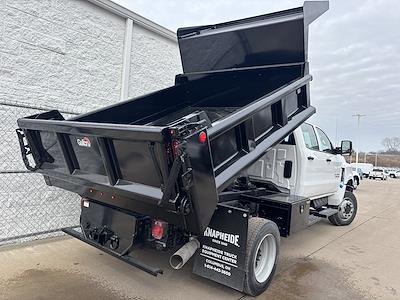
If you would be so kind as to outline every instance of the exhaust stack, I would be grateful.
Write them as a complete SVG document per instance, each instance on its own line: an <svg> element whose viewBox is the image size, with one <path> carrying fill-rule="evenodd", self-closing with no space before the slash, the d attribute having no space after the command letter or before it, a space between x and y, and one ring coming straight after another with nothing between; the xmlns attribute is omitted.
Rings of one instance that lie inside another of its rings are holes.
<svg viewBox="0 0 400 300"><path fill-rule="evenodd" d="M170 257L170 263L171 267L177 270L182 268L186 263L193 255L200 246L200 243L195 237L183 246Z"/></svg>

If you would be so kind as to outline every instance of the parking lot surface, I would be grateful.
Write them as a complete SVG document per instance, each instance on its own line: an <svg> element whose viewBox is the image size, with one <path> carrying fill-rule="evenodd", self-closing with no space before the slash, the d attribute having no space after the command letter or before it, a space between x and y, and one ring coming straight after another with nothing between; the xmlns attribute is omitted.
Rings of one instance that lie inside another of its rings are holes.
<svg viewBox="0 0 400 300"><path fill-rule="evenodd" d="M355 193L358 199L359 211L355 221L348 227L334 227L326 221L322 221L288 238L283 238L277 274L267 291L256 299L400 299L400 205L400 179L394 179L385 181L364 179ZM191 264L186 265L181 271L173 271L168 265L169 254L138 249L134 254L152 264L164 268L164 274L156 278L75 239L63 237L14 246L5 246L0 249L1 270L0 275L0 299L134 299L139 300L162 299L203 299L252 299L238 292L191 274Z"/></svg>

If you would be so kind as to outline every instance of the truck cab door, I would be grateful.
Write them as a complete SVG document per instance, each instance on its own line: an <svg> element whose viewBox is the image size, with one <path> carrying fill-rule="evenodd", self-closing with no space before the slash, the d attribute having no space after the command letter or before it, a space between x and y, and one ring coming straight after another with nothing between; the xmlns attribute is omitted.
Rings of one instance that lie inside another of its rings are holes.
<svg viewBox="0 0 400 300"><path fill-rule="evenodd" d="M323 179L324 187L327 193L336 192L340 181L341 169L343 158L339 155L335 154L334 149L331 142L326 134L319 128L315 127L319 143L319 148L321 163L324 167L321 175Z"/></svg>
<svg viewBox="0 0 400 300"><path fill-rule="evenodd" d="M301 179L297 187L296 193L300 196L312 198L325 194L326 194L324 184L325 171L324 169L326 164L325 160L325 155L319 151L319 142L314 128L315 127L307 123L303 123L300 128L301 135L297 137L298 141L297 142L299 149L303 153L300 155L301 159L301 166L299 169Z"/></svg>

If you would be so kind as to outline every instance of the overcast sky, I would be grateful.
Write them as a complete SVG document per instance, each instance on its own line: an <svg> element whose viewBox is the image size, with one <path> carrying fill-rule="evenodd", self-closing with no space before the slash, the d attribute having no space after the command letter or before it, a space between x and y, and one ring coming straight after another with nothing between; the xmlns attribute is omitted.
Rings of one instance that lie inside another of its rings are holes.
<svg viewBox="0 0 400 300"><path fill-rule="evenodd" d="M310 28L309 51L310 71L314 78L311 84L311 102L318 110L311 120L318 125L330 136L333 143L342 139L350 139L357 143L357 121L351 114L360 113L368 115L361 120L360 137L360 150L371 151L382 149L381 141L385 137L400 136L400 0L330 0L330 10L313 23ZM230 20L258 15L302 5L303 1L293 0L258 0L206 0L198 1L176 0L115 0L120 4L141 15L174 31L179 27L217 23Z"/></svg>

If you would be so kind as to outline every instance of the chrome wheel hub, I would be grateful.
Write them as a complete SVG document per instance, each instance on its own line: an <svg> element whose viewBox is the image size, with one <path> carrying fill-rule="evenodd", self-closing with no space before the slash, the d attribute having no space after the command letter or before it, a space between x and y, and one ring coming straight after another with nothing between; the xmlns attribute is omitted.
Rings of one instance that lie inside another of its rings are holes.
<svg viewBox="0 0 400 300"><path fill-rule="evenodd" d="M339 217L343 220L347 220L351 218L354 212L354 205L352 201L348 198L344 198L344 199L340 205L339 208Z"/></svg>
<svg viewBox="0 0 400 300"><path fill-rule="evenodd" d="M260 283L265 282L269 277L273 269L275 263L276 257L276 249L277 249L275 237L271 234L266 234L263 238L259 243L256 250L255 254L254 265L254 272L256 280Z"/></svg>

